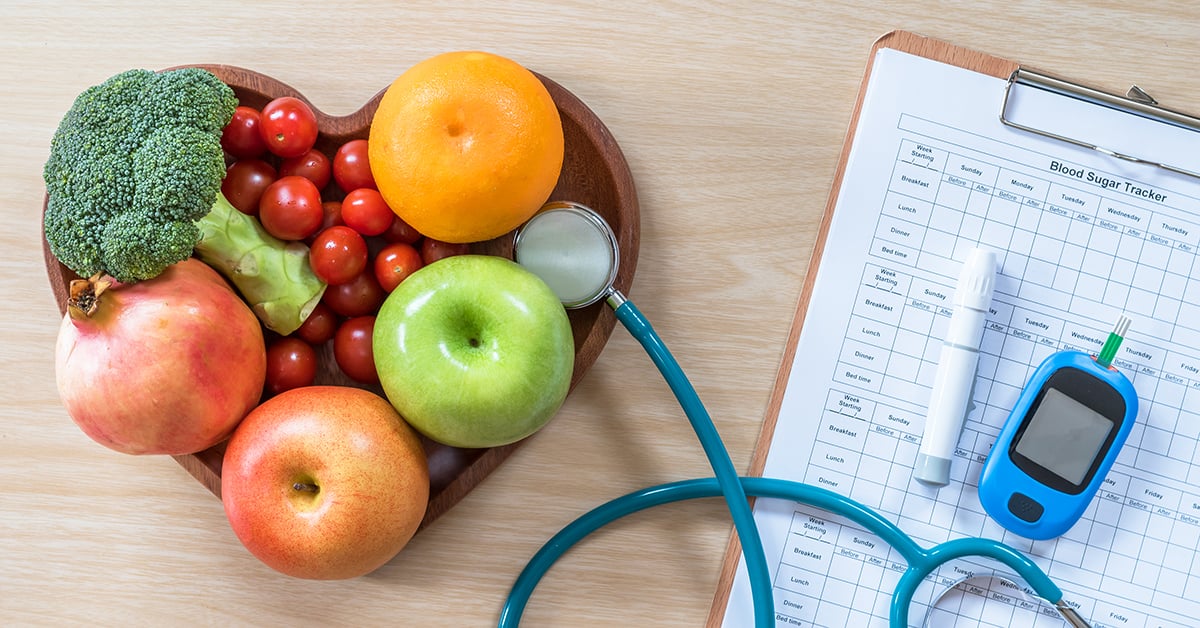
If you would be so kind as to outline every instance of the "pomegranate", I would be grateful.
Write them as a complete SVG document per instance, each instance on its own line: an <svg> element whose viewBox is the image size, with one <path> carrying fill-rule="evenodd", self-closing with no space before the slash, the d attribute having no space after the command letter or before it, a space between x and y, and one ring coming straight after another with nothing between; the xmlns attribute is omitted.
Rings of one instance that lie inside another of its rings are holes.
<svg viewBox="0 0 1200 628"><path fill-rule="evenodd" d="M109 278L95 277L74 282L56 344L56 377L59 394L72 420L93 440L112 449L129 454L185 454L201 451L224 440L260 399L265 378L266 361L263 334L257 318L221 276L202 262L191 258L170 267L158 277L133 284L116 284Z"/></svg>

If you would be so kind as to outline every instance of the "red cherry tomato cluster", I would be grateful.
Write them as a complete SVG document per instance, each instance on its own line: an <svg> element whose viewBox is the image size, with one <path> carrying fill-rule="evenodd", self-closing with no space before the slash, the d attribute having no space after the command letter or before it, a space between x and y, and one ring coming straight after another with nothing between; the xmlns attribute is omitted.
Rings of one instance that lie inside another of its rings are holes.
<svg viewBox="0 0 1200 628"><path fill-rule="evenodd" d="M291 335L269 340L266 396L314 383L318 372L319 348L332 342L332 354L339 370L355 382L378 384L371 343L375 317L386 296L416 270L439 259L468 252L468 246L426 238L394 214L376 188L369 165L366 139L353 139L340 145L329 155L318 148L318 123L315 113L303 100L284 96L268 102L261 110L239 105L221 140L229 163L221 191L237 210L257 218L268 233L282 240L302 241L309 245L310 264L315 274L329 285L321 301L300 328Z"/></svg>

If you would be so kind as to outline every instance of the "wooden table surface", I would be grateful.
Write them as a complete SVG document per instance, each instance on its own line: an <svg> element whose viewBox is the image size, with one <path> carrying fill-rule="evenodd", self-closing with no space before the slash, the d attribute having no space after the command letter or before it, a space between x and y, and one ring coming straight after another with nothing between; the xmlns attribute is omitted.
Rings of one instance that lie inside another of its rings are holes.
<svg viewBox="0 0 1200 628"><path fill-rule="evenodd" d="M349 581L312 583L275 574L247 552L231 532L219 502L168 457L124 457L91 442L68 420L54 386L53 346L60 319L48 286L40 249L41 171L55 126L77 92L123 69L204 62L250 67L292 84L328 113L350 113L417 60L448 50L483 49L509 56L571 89L604 120L624 151L638 188L642 211L640 260L631 295L675 353L709 407L739 469L748 467L869 49L876 37L900 27L1012 59L1114 91L1136 82L1168 106L1200 111L1200 6L1190 1L1135 3L1116 1L895 2L878 0L811 2L479 2L460 7L444 2L56 2L0 0L0 145L0 205L9 227L0 231L3 384L0 388L0 624L9 625L447 625L493 625L514 578L545 540L583 511L626 492L660 482L709 475L704 458L670 392L638 345L620 329L555 420L445 516L419 534L397 558L371 576ZM557 565L531 599L526 626L700 626L707 616L731 526L720 500L708 500L638 514L591 539Z"/></svg>

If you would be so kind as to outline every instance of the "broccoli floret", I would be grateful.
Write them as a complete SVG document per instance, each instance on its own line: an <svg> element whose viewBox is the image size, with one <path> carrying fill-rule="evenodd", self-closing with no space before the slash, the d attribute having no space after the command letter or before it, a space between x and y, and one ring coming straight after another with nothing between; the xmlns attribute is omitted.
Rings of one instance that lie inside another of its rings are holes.
<svg viewBox="0 0 1200 628"><path fill-rule="evenodd" d="M189 256L200 232L193 223L207 215L215 201L226 169L219 133L232 117L238 101L232 90L208 71L192 68L158 73L140 69L125 71L79 94L54 135L44 173L49 199L45 219L45 233L52 252L62 263L83 277L103 272L124 283L155 277L167 267Z"/></svg>
<svg viewBox="0 0 1200 628"><path fill-rule="evenodd" d="M305 320L326 289L307 264L307 246L284 243L268 235L254 219L238 215L219 190L226 171L220 136L238 104L234 91L209 71L197 67L156 72L140 69L125 71L81 92L64 116L52 140L44 175L48 196L43 231L54 257L83 278L102 272L126 283L153 278L171 265L199 252L201 258L230 279L267 327L284 335L293 332Z"/></svg>
<svg viewBox="0 0 1200 628"><path fill-rule="evenodd" d="M149 96L156 115L166 119L176 120L179 125L188 126L218 137L223 128L229 121L237 104L236 99L230 100L233 91L211 72L198 68L182 68L156 74ZM217 111L220 115L209 113Z"/></svg>

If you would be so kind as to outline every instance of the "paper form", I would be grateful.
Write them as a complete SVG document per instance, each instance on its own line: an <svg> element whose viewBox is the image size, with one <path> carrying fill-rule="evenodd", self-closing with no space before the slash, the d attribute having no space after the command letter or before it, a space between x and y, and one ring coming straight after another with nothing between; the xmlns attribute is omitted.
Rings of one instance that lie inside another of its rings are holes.
<svg viewBox="0 0 1200 628"><path fill-rule="evenodd" d="M1200 623L1200 204L1200 181L1002 126L998 116L1006 81L886 48L876 59L763 475L802 481L842 493L878 510L926 547L963 535L996 538L1032 556L1095 626L1174 626ZM1134 321L1114 364L1130 377L1141 401L1136 424L1116 463L1082 520L1057 540L1033 542L1006 531L984 514L976 493L981 465L1027 378L1046 356L1064 348L1096 352L1123 311ZM886 626L891 593L905 566L881 539L824 510L761 498L754 508L773 576L777 626ZM974 401L954 459L950 485L935 491L911 478L942 336L947 328L958 267L975 245L995 249L1001 269L984 336ZM1065 116L1100 145L1137 139L1162 161L1200 172L1200 135L1163 125L1129 134L1130 116L1058 97L1037 105L1048 119ZM1001 626L1062 626L1054 610L1028 603L1001 588L958 595L949 609L933 611L932 625ZM984 560L953 563L921 585L909 619L919 625L935 597L966 574L993 572L998 565ZM753 616L744 562L734 580L724 626L749 626Z"/></svg>

